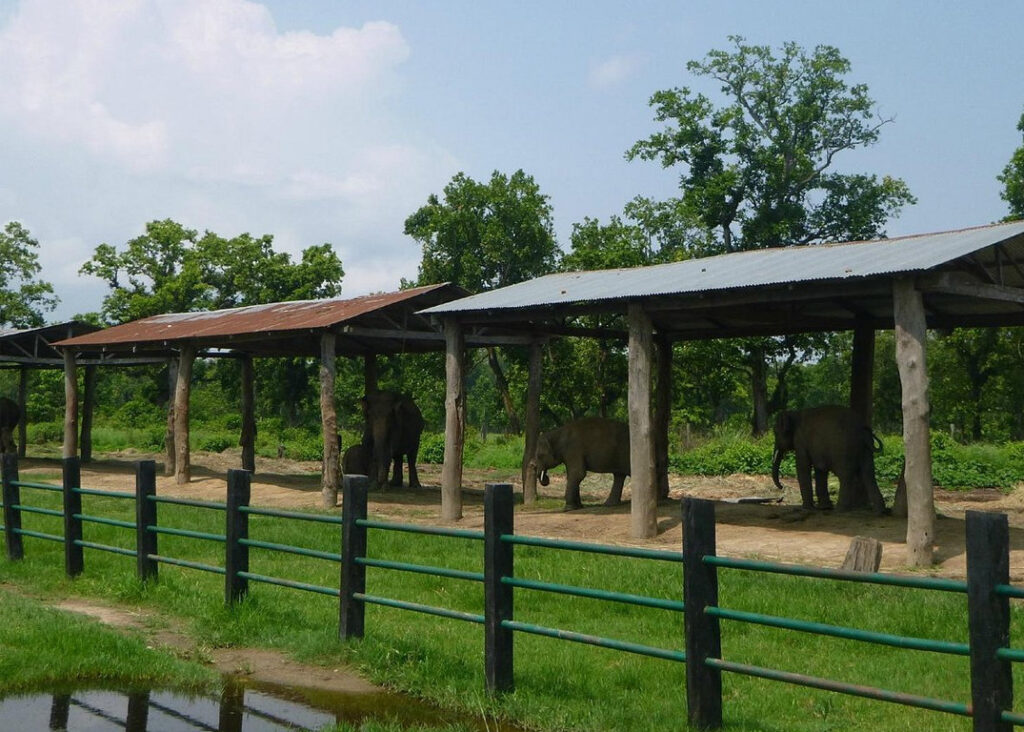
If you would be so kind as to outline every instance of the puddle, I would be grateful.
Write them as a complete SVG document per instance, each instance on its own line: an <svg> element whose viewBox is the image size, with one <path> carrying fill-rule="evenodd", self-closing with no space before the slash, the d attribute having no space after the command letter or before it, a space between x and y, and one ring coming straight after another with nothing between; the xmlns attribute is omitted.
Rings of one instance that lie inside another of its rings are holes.
<svg viewBox="0 0 1024 732"><path fill-rule="evenodd" d="M469 729L514 731L514 727L449 714L425 703L389 693L347 694L264 685L244 685L228 680L220 697L189 696L167 691L125 692L102 690L84 690L60 693L27 695L0 699L0 729L25 732L66 730L70 732L106 732L110 731L143 732L275 732L281 730L307 730L311 732L342 722L357 724L367 721L391 721L403 726L461 724Z"/></svg>

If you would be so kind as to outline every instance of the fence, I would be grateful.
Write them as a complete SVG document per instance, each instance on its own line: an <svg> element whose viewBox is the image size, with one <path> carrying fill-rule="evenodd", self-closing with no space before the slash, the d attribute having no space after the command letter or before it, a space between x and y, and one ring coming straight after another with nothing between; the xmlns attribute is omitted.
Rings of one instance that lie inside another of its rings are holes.
<svg viewBox="0 0 1024 732"><path fill-rule="evenodd" d="M342 516L290 512L250 506L250 475L245 471L228 471L226 503L156 496L154 462L137 463L135 493L82 489L77 458L63 460L63 486L19 481L16 455L3 455L3 529L9 560L23 558L23 537L64 543L65 572L71 577L84 571L83 548L134 556L139 578L155 581L160 563L224 575L226 604L234 604L248 592L250 580L339 598L339 635L344 639L364 636L366 605L379 605L443 617L484 626L485 686L494 693L513 689L514 634L528 633L653 657L686 664L687 708L691 723L704 729L722 726L722 672L740 674L973 718L975 730L1005 730L1024 723L1024 716L1012 710L1012 663L1024 661L1024 652L1010 647L1010 598L1024 598L1024 589L1009 585L1009 533L1006 515L970 511L967 515L967 581L846 571L723 557L716 554L714 503L688 499L683 502L683 545L681 553L516 535L511 484L488 484L485 491L485 527L480 531L378 521L367 517L366 479L352 476L344 482ZM966 594L969 643L900 636L720 607L718 596L719 569L777 574ZM970 657L971 703L938 699L738 663L721 658L722 619L901 648ZM516 621L513 600L516 589L557 593L684 613L684 650L661 648ZM537 581L514 575L515 546L532 546L683 564L682 601ZM368 530L407 532L466 540L482 544L483 572L474 572L367 557ZM484 606L479 614L404 601L367 593L367 567L423 574L484 584ZM340 554L249 539L248 518L252 515L340 525ZM339 588L320 586L249 572L249 549L253 547L321 559L339 564ZM225 512L225 534L214 534L158 525L157 506L162 502ZM160 555L157 543L161 534L225 544L223 567ZM84 514L80 498L90 495L135 501L135 523ZM83 541L82 524L93 522L135 531L136 550ZM22 512L63 518L64 536L22 529ZM23 504L20 495L21 488L63 493L63 511Z"/></svg>

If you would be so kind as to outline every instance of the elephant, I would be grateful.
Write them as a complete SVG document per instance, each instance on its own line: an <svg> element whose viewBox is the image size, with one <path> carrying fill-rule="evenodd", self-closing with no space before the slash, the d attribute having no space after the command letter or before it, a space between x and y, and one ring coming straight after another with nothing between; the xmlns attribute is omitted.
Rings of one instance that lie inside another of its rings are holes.
<svg viewBox="0 0 1024 732"><path fill-rule="evenodd" d="M344 452L341 463L342 473L347 474L369 475L370 466L372 454L372 447L366 443L361 442L349 446Z"/></svg>
<svg viewBox="0 0 1024 732"><path fill-rule="evenodd" d="M880 515L885 513L885 504L875 478L873 453L881 448L881 443L861 417L850 408L836 405L826 405L799 410L784 411L778 415L774 426L775 444L773 456L772 477L777 488L783 489L779 479L779 466L786 453L792 449L795 455L802 502L804 509L815 509L811 481L813 473L818 509L827 510L833 508L827 485L827 475L830 470L838 477L840 485L837 506L837 510L847 510L863 506L869 502L874 512Z"/></svg>
<svg viewBox="0 0 1024 732"><path fill-rule="evenodd" d="M619 421L598 417L585 417L567 423L558 428L541 434L538 439L535 457L537 468L540 472L540 483L545 486L549 484L547 470L562 463L566 465L565 506L567 510L581 508L580 484L588 472L612 473L614 477L613 486L604 505L611 506L620 504L623 486L626 476L630 474L630 442L628 425Z"/></svg>
<svg viewBox="0 0 1024 732"><path fill-rule="evenodd" d="M17 403L10 399L5 397L0 397L0 453L11 453L16 452L17 446L14 439L14 430L21 418L21 411Z"/></svg>
<svg viewBox="0 0 1024 732"><path fill-rule="evenodd" d="M421 412L411 397L388 391L375 391L364 395L361 401L365 422L363 445L369 447L371 453L368 473L372 486L383 487L387 481L389 464L393 461L393 473L390 485L401 486L403 481L402 470L403 455L408 459L410 488L420 488L416 462L424 422Z"/></svg>

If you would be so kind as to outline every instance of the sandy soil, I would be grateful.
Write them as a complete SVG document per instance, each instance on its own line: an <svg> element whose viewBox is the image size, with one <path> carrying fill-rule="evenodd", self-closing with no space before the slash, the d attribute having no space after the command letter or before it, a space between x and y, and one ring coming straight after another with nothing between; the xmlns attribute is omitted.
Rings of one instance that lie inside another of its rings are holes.
<svg viewBox="0 0 1024 732"><path fill-rule="evenodd" d="M520 507L516 515L516 531L523 534L676 549L681 546L680 497L691 496L716 500L717 544L719 554L832 567L840 566L854 536L871 536L883 543L882 571L905 571L905 521L889 516L877 517L867 513L808 512L801 509L795 481L788 481L781 504L769 476L734 475L722 477L671 476L670 499L659 506L658 536L641 542L631 538L627 483L623 506L608 508L601 506L610 484L610 476L592 476L583 482L584 509L565 513L562 509L563 477L554 474L536 507ZM58 607L89 615L115 627L145 631L154 642L180 654L210 662L223 672L246 675L255 681L289 684L347 693L366 693L376 689L348 670L302 666L277 653L256 649L196 649L194 641L171 626L126 609L68 598ZM1024 581L1024 485L1007 494L990 489L967 492L936 491L935 575L961 578L965 575L964 515L967 510L1006 512L1011 528L1011 581ZM252 485L252 504L300 510L320 507L320 463L258 458ZM424 465L419 470L424 489L376 492L369 495L370 516L439 525L440 466ZM193 481L181 487L163 473L158 463L157 494L223 501L227 469L241 465L237 450L219 454L193 453ZM86 487L114 490L134 490L134 461L161 457L139 453L110 454L82 468L82 484ZM464 470L464 517L458 526L481 529L483 522L483 486L489 482L519 482L515 471ZM21 461L21 478L54 480L59 474L59 460L29 459ZM738 498L772 498L772 503L737 503Z"/></svg>

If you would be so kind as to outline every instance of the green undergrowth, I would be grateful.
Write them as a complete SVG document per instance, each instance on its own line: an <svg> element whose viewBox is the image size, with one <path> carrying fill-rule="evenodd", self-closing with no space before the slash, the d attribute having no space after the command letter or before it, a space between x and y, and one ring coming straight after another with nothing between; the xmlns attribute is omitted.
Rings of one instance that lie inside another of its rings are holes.
<svg viewBox="0 0 1024 732"><path fill-rule="evenodd" d="M24 561L0 561L0 579L50 599L76 595L137 607L182 625L203 645L276 648L302 661L332 667L349 662L372 680L468 715L508 719L533 729L618 730L678 729L685 726L685 671L681 664L522 633L515 635L515 692L493 699L483 693L483 628L476 624L372 605L367 608L365 638L350 642L339 641L337 598L251 582L249 596L233 609L223 606L223 576L162 564L158 582L143 584L134 577L134 559L86 549L84 574L71 581L64 576L62 546L26 537ZM966 602L963 595L799 578L724 569L719 572L722 607L896 634L962 642L967 639ZM968 662L963 657L869 645L723 620L723 658L733 661L960 702L969 701ZM726 730L905 729L953 730L970 728L964 718L729 674L723 678ZM515 618L522 622L682 651L684 617L679 613L537 591L516 590ZM515 550L515 574L523 578L681 600L681 566L673 562L631 559L519 545ZM482 613L483 591L479 583L369 567L366 593L470 613ZM482 572L482 542L370 529L369 557ZM253 515L250 538L337 553L340 529L334 525ZM336 562L252 549L250 572L337 589L339 568ZM225 517L220 511L160 504L159 525L223 534ZM222 543L160 535L159 554L223 567ZM85 496L85 514L132 520L132 501ZM133 548L131 531L88 523L85 540ZM58 518L24 514L26 529L61 534ZM56 507L58 495L25 491L25 503ZM1024 613L1014 606L1012 638L1024 638Z"/></svg>

